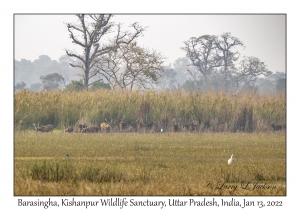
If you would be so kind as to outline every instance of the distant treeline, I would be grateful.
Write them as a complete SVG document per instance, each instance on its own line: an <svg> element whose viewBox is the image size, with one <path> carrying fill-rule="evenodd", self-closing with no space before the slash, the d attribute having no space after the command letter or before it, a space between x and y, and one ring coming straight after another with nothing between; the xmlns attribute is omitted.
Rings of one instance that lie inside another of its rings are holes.
<svg viewBox="0 0 300 210"><path fill-rule="evenodd" d="M73 80L79 80L78 74L80 73L80 70L76 68L72 68L68 63L72 60L66 56L61 56L60 61L52 60L48 55L40 55L39 58L33 61L22 59L19 61L14 59L14 78L15 86L21 85L21 89L29 89L33 91L40 91L42 88L42 81L40 77L55 73L59 74L64 78L66 83L70 83L72 79Z"/></svg>
<svg viewBox="0 0 300 210"><path fill-rule="evenodd" d="M15 82L14 86L16 91L25 89L37 92L41 91L42 89L54 91L60 88L65 90L80 91L84 89L82 79L79 75L82 72L77 68L73 68L68 64L73 60L67 56L62 56L59 61L53 60L47 55L41 55L40 57L32 62L28 60L23 59L20 61L15 60L14 71ZM204 81L204 78L200 76L196 79L191 76L198 71L193 66L189 66L189 62L187 58L183 57L178 59L170 65L164 67L161 77L156 84L150 89L161 90L176 91L180 88L186 92L192 91L205 92L212 90L215 92L222 92L225 88L224 78L220 72L216 71L211 73L207 78L208 81ZM250 83L247 85L241 85L233 90L227 92L250 92L255 91L259 93L269 93L274 94L286 92L286 74L283 72L277 72L267 77L263 76L259 77L255 82ZM104 77L102 82L94 82L89 88L91 91L103 88L112 89ZM187 67L189 67L189 71L187 71Z"/></svg>
<svg viewBox="0 0 300 210"><path fill-rule="evenodd" d="M61 91L51 92L47 91L35 92L24 90L16 92L14 96L14 125L16 130L34 130L33 123L40 125L53 124L56 129L63 129L69 126L76 126L80 123L84 123L98 126L105 121L111 122L112 132L116 132L120 131L119 125L121 121L126 123L126 128L124 132L136 131L136 123L140 123L142 127L141 131L148 132L159 132L161 128L165 131L216 132L224 131L233 132L245 132L266 131L272 129L271 124L280 125L285 125L286 117L286 100L285 95L267 95L263 96L256 93L240 94L216 93L209 92L205 93L199 93L195 92L183 93L182 91L168 92L145 91L145 92L138 91L118 93L103 89L97 91L65 92Z"/></svg>

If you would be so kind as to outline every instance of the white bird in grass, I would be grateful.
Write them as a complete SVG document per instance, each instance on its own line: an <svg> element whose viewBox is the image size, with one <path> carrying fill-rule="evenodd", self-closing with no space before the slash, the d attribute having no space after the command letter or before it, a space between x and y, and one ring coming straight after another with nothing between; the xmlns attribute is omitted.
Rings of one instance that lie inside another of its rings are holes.
<svg viewBox="0 0 300 210"><path fill-rule="evenodd" d="M230 160L229 158L228 162L229 166L232 162L232 159L233 155L232 153Z"/></svg>
<svg viewBox="0 0 300 210"><path fill-rule="evenodd" d="M68 153L66 156L66 159L70 158L69 157Z"/></svg>

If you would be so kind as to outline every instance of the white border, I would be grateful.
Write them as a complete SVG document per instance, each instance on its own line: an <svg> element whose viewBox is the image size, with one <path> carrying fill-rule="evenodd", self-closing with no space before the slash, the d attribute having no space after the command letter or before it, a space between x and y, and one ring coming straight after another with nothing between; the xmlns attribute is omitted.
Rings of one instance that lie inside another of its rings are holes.
<svg viewBox="0 0 300 210"><path fill-rule="evenodd" d="M239 1L241 0L228 1L217 0L211 1L167 1L165 2L156 0L152 1L108 1L104 3L101 1L86 1L82 2L70 1L32 1L13 0L2 2L1 8L1 36L2 46L5 45L1 50L1 60L4 65L1 65L2 75L2 80L0 84L1 96L2 100L1 107L2 125L10 125L2 128L0 152L1 170L0 187L0 205L1 209L15 209L17 207L17 201L20 197L13 197L13 46L13 13L66 13L87 12L91 13L95 12L118 13L287 13L287 19L287 90L287 163L287 196L279 197L245 197L245 199L260 200L283 200L284 208L291 207L294 209L299 206L298 192L299 188L299 177L298 144L299 139L296 138L296 132L299 113L298 86L295 85L299 82L299 61L298 51L299 43L299 13L296 1L260 1L256 0L248 1ZM86 201L87 197L75 197ZM168 197L157 197L162 200L170 198ZM91 197L91 199L99 199L96 197ZM60 199L58 196L52 199ZM244 197L239 197L236 199L241 199ZM29 197L31 200L35 197ZM185 197L181 199L189 199Z"/></svg>

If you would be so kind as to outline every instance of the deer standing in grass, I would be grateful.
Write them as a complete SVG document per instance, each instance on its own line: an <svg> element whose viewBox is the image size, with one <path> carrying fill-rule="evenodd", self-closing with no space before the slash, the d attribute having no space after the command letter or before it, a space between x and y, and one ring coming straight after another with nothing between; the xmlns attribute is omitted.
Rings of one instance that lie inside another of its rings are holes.
<svg viewBox="0 0 300 210"><path fill-rule="evenodd" d="M136 120L136 131L139 132L140 132L143 126L141 122L138 120Z"/></svg>
<svg viewBox="0 0 300 210"><path fill-rule="evenodd" d="M179 127L178 124L173 124L172 127L172 132L178 132L179 131Z"/></svg>
<svg viewBox="0 0 300 210"><path fill-rule="evenodd" d="M51 124L46 125L44 126L36 127L35 123L33 123L33 124L35 128L36 132L40 132L38 131L43 132L53 132L54 126Z"/></svg>
<svg viewBox="0 0 300 210"><path fill-rule="evenodd" d="M284 125L276 125L272 123L271 126L272 126L274 131L279 130L285 129L287 127Z"/></svg>
<svg viewBox="0 0 300 210"><path fill-rule="evenodd" d="M64 133L69 133L73 132L73 127L71 126L67 127L69 128L64 129Z"/></svg>
<svg viewBox="0 0 300 210"><path fill-rule="evenodd" d="M174 119L173 118L171 128L172 132L178 132L179 130L179 126L178 122Z"/></svg>
<svg viewBox="0 0 300 210"><path fill-rule="evenodd" d="M110 123L112 123L112 119L111 121L109 124L105 118L105 120L106 122L101 123L100 126L101 132L106 132L104 133L109 132L110 132L111 128L111 127Z"/></svg>
<svg viewBox="0 0 300 210"><path fill-rule="evenodd" d="M227 132L228 128L228 126L230 122L229 123L225 122L227 123L221 124L219 125L218 128L220 132Z"/></svg>
<svg viewBox="0 0 300 210"><path fill-rule="evenodd" d="M122 130L126 129L127 125L127 123L122 120L121 120L119 124L120 131L124 131Z"/></svg>
<svg viewBox="0 0 300 210"><path fill-rule="evenodd" d="M199 127L200 122L198 121L200 120L193 119L191 122L190 126L190 130L193 131L197 131Z"/></svg>
<svg viewBox="0 0 300 210"><path fill-rule="evenodd" d="M82 129L81 132L82 133L95 133L99 132L99 127L91 125L87 127Z"/></svg>
<svg viewBox="0 0 300 210"><path fill-rule="evenodd" d="M82 132L83 129L88 127L86 123L82 123L84 124L79 124L77 127L77 131L80 132Z"/></svg>

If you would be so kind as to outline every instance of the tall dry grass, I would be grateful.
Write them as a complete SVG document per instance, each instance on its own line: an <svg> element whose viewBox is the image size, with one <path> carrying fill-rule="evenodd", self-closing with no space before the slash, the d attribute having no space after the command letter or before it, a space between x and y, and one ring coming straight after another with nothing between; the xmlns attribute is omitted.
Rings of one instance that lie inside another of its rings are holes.
<svg viewBox="0 0 300 210"><path fill-rule="evenodd" d="M210 92L206 93L198 93L194 92L186 93L179 91L171 93L150 91L144 92L135 91L131 92L118 93L107 90L101 90L93 92L86 91L80 92L41 92L37 93L24 90L15 93L14 100L14 118L15 128L20 130L33 129L32 123L43 125L53 123L57 129L62 129L68 125L74 125L80 122L86 122L98 125L106 119L109 121L113 120L113 126L118 128L118 124L122 119L129 125L133 125L137 120L142 122L146 125L155 125L158 127L163 127L168 130L173 122L189 123L193 120L200 121L198 131L218 131L219 124L229 123L228 130L234 132L241 131L248 132L269 130L271 123L280 124L285 124L286 118L286 100L285 95L263 96L253 93L243 95L239 94L215 93Z"/></svg>

